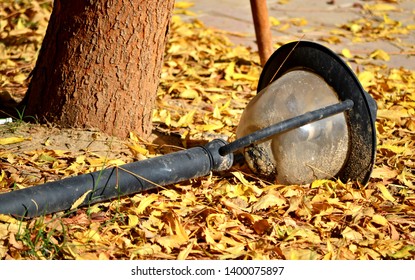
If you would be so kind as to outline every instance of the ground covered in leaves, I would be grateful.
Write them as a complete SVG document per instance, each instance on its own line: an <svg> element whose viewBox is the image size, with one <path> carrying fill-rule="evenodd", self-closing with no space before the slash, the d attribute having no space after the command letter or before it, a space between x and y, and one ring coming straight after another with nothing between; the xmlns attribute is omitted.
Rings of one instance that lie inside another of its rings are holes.
<svg viewBox="0 0 415 280"><path fill-rule="evenodd" d="M413 156L415 147L415 73L413 69L391 68L385 64L389 56L387 52L375 49L369 54L353 55L345 48L341 55L351 63L358 62L360 66L356 71L364 87L376 100L379 108L376 126L378 138L376 165L368 185L330 180L319 180L307 185L280 185L258 179L242 165L227 172L197 179L73 211L26 220L0 215L0 259L415 259L415 161ZM223 32L205 27L201 21L184 22L179 15L186 14L189 3L177 2L156 106L153 117L155 132L150 139L140 139L132 132L129 140L119 140L94 131L64 130L48 125L26 124L21 119L0 127L0 193L101 169L105 166L118 165L155 156L199 144L218 137L232 140L241 113L254 94L261 69L257 55L246 47L233 45ZM51 1L4 0L0 4L0 92L2 102L15 102L24 94L27 84L26 79L34 64L51 9ZM360 42L367 40L392 40L399 44L401 36L414 36L414 27L389 18L387 13L397 6L396 1L377 1L375 6L362 6L360 20L346 23L320 39L329 44L338 44L343 37ZM380 14L377 21L370 21L366 14L375 12ZM410 46L402 46L403 52L414 53Z"/></svg>

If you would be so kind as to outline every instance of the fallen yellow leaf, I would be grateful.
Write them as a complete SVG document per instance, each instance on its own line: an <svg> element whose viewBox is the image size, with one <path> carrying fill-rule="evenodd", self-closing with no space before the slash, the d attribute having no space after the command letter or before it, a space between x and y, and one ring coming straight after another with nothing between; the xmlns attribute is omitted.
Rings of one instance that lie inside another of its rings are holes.
<svg viewBox="0 0 415 280"><path fill-rule="evenodd" d="M21 221L17 220L14 218L8 215L0 214L0 221L8 223L17 224L21 223Z"/></svg>
<svg viewBox="0 0 415 280"><path fill-rule="evenodd" d="M139 220L138 216L129 214L128 217L128 225L131 229L132 228L138 225L139 221Z"/></svg>
<svg viewBox="0 0 415 280"><path fill-rule="evenodd" d="M27 75L23 74L19 74L15 76L14 75L13 81L19 84L23 84L26 79L27 79Z"/></svg>
<svg viewBox="0 0 415 280"><path fill-rule="evenodd" d="M136 210L137 213L139 214L143 214L146 208L151 204L158 199L158 195L154 194L152 194L142 199L139 205Z"/></svg>
<svg viewBox="0 0 415 280"><path fill-rule="evenodd" d="M380 145L379 144L378 149L385 149L390 151L396 154L403 154L407 149L407 147L401 146L392 145L388 144L383 144L385 145Z"/></svg>
<svg viewBox="0 0 415 280"><path fill-rule="evenodd" d="M396 201L395 200L395 199L390 193L386 187L386 186L380 183L376 184L376 185L381 192L383 196L383 197L392 202Z"/></svg>
<svg viewBox="0 0 415 280"><path fill-rule="evenodd" d="M371 58L376 59L377 59L385 61L389 61L390 59L390 57L388 53L383 50L380 49L373 51L370 55Z"/></svg>
<svg viewBox="0 0 415 280"><path fill-rule="evenodd" d="M398 9L396 6L390 4L382 3L377 3L372 5L368 4L364 5L364 9L372 11L377 11L381 12L390 11L394 11Z"/></svg>
<svg viewBox="0 0 415 280"><path fill-rule="evenodd" d="M180 98L189 99L196 99L199 95L199 94L196 90L192 89L186 89L180 93L179 96Z"/></svg>
<svg viewBox="0 0 415 280"><path fill-rule="evenodd" d="M345 48L344 48L341 53L342 53L342 54L344 57L349 59L353 57L353 56L350 51L349 49Z"/></svg>
<svg viewBox="0 0 415 280"><path fill-rule="evenodd" d="M176 2L174 5L175 8L180 9L186 9L191 7L194 6L194 3L190 2Z"/></svg>
<svg viewBox="0 0 415 280"><path fill-rule="evenodd" d="M397 259L401 259L411 257L413 257L413 255L415 251L415 246L411 245L407 245L403 247L403 248L391 255L391 257Z"/></svg>
<svg viewBox="0 0 415 280"><path fill-rule="evenodd" d="M277 193L273 192L275 193L269 193L261 197L252 207L253 212L269 208L269 207L278 206L278 207L286 204L286 199Z"/></svg>
<svg viewBox="0 0 415 280"><path fill-rule="evenodd" d="M362 234L358 232L347 226L341 233L344 238L348 240L356 241L360 241L364 239L363 238Z"/></svg>
<svg viewBox="0 0 415 280"><path fill-rule="evenodd" d="M84 202L84 201L86 197L91 191L92 190L89 190L86 192L73 203L70 209L71 210L75 209Z"/></svg>
<svg viewBox="0 0 415 280"><path fill-rule="evenodd" d="M387 224L388 222L386 218L378 214L376 214L372 216L372 221L375 223L383 226Z"/></svg>
<svg viewBox="0 0 415 280"><path fill-rule="evenodd" d="M134 152L134 153L139 154L146 156L148 154L148 150L147 149L142 147L141 145L134 143L130 145L127 146Z"/></svg>
<svg viewBox="0 0 415 280"><path fill-rule="evenodd" d="M0 138L0 145L5 145L17 143L22 142L26 140L31 140L30 138L18 137L9 137L5 138Z"/></svg>
<svg viewBox="0 0 415 280"><path fill-rule="evenodd" d="M375 74L371 71L363 71L358 74L358 78L363 87L366 89L376 84Z"/></svg>
<svg viewBox="0 0 415 280"><path fill-rule="evenodd" d="M292 18L289 20L293 25L298 26L303 26L308 24L308 21L304 18Z"/></svg>
<svg viewBox="0 0 415 280"><path fill-rule="evenodd" d="M176 124L172 126L179 127L186 127L190 124L192 124L194 120L194 116L196 112L196 110L193 110L189 112L181 117L177 123L178 124Z"/></svg>
<svg viewBox="0 0 415 280"><path fill-rule="evenodd" d="M133 251L133 254L138 254L136 255L142 256L151 255L156 253L161 252L162 248L158 245L157 244L153 244L145 243L144 245Z"/></svg>
<svg viewBox="0 0 415 280"><path fill-rule="evenodd" d="M177 257L177 260L186 260L189 254L193 248L193 246L197 243L196 239L192 239L189 243L186 248L181 251L180 252Z"/></svg>
<svg viewBox="0 0 415 280"><path fill-rule="evenodd" d="M215 124L210 124L200 125L196 126L196 129L200 131L206 131L211 132L220 129L224 127L224 124L222 123L219 123Z"/></svg>
<svg viewBox="0 0 415 280"><path fill-rule="evenodd" d="M187 240L178 235L171 235L167 236L163 236L159 238L156 239L157 244L158 243L166 249L168 253L174 248L179 248L179 247L187 242Z"/></svg>
<svg viewBox="0 0 415 280"><path fill-rule="evenodd" d="M270 18L269 16L270 24L273 26L277 26L281 24L281 22L277 19L276 18L271 16Z"/></svg>

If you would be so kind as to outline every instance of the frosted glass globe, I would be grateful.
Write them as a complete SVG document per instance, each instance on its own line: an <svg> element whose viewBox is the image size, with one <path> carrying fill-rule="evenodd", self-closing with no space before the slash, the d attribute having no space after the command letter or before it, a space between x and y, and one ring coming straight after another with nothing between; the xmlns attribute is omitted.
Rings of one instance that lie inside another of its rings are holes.
<svg viewBox="0 0 415 280"><path fill-rule="evenodd" d="M251 169L255 172L267 177L274 177L278 183L287 184L302 184L311 183L314 179L330 178L335 176L341 169L348 156L349 144L349 135L345 112L300 127L277 135L244 149L245 159ZM238 139L255 131L290 118L340 102L336 93L318 74L304 70L294 70L283 75L265 88L252 99L242 115L236 134Z"/></svg>

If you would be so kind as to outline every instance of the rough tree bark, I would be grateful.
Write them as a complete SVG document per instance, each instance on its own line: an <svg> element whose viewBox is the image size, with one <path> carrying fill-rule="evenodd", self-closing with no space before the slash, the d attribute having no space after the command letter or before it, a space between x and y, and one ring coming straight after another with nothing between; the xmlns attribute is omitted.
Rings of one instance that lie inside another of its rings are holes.
<svg viewBox="0 0 415 280"><path fill-rule="evenodd" d="M92 127L116 136L126 137L131 130L143 136L151 134L151 117L162 65L168 28L175 0L55 0L49 24L36 65L32 73L32 79L25 99L27 115L35 116L42 122L52 122L64 127Z"/></svg>

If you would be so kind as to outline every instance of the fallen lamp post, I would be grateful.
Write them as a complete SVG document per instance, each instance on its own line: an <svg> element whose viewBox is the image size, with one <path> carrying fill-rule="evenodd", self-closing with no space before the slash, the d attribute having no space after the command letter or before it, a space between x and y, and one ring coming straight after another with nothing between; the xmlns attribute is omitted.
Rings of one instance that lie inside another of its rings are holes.
<svg viewBox="0 0 415 280"><path fill-rule="evenodd" d="M246 162L253 172L285 184L307 184L316 179L329 178L337 178L343 181L358 181L364 184L368 181L373 167L376 149L376 132L374 126L376 115L376 103L363 89L353 72L340 57L330 50L316 43L299 41L284 45L274 52L264 67L258 85L258 93L250 102L242 115L237 131L237 139L229 143L220 139L213 140L202 147L196 147L153 158L131 163L36 186L0 194L0 213L16 216L33 217L68 210L80 199L79 207L141 192L147 190L209 175L213 171L227 171L234 165L234 153L241 150Z"/></svg>

